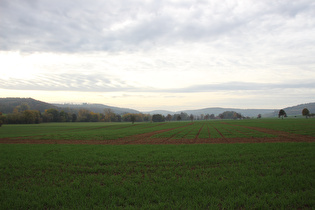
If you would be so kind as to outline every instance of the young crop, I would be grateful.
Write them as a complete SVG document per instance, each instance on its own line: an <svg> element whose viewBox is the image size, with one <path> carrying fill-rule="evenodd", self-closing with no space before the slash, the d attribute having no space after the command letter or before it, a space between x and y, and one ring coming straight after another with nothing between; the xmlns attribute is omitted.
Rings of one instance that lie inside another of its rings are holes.
<svg viewBox="0 0 315 210"><path fill-rule="evenodd" d="M46 123L35 125L4 125L1 129L0 138L15 138L53 140L111 140L124 138L139 135L152 133L151 138L183 139L232 138L258 138L275 137L275 135L255 128L265 128L270 130L283 131L289 133L305 135L311 136L315 136L315 120L312 118L308 119L300 118L299 119L277 120L279 119L227 120L223 121L219 120L205 121L195 121L194 123L186 122L148 123L138 123L134 124L126 123Z"/></svg>
<svg viewBox="0 0 315 210"><path fill-rule="evenodd" d="M274 143L272 144L243 144L191 145L127 145L123 146L73 145L1 145L0 150L0 206L4 209L85 209L89 208L124 209L182 209L217 209L221 208L236 209L293 209L314 208L314 157L314 143Z"/></svg>

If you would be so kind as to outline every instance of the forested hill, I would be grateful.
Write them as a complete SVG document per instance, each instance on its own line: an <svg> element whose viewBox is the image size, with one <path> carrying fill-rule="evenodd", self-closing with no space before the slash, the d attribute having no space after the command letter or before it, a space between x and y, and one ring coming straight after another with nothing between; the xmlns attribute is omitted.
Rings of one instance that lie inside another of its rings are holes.
<svg viewBox="0 0 315 210"><path fill-rule="evenodd" d="M74 110L85 109L92 111L95 113L104 113L104 109L110 109L116 114L131 113L140 113L139 111L131 109L125 108L114 107L101 104L92 104L85 103L81 104L54 104L54 105L59 107L62 109L70 109Z"/></svg>
<svg viewBox="0 0 315 210"><path fill-rule="evenodd" d="M15 107L16 107L24 103L27 103L29 106L31 110L39 110L40 112L44 112L46 108L47 109L54 108L54 109L58 109L58 107L54 105L44 102L40 101L30 98L0 98L0 112L4 113L5 114L12 113Z"/></svg>
<svg viewBox="0 0 315 210"><path fill-rule="evenodd" d="M80 109L86 109L95 113L104 113L104 109L109 108L116 114L131 113L140 113L139 111L131 109L125 108L121 108L103 105L101 104L90 104L86 103L80 104L51 104L41 101L30 98L0 98L0 112L1 112L5 114L12 113L15 107L16 107L24 103L27 103L30 109L33 110L37 110L41 112L43 112L47 109L53 108L59 110L59 111L63 110L70 113L75 113L77 114Z"/></svg>
<svg viewBox="0 0 315 210"><path fill-rule="evenodd" d="M90 104L86 103L80 104L51 104L30 98L0 98L0 112L7 114L13 112L14 108L24 103L27 103L31 110L38 110L43 113L47 109L53 108L60 111L63 110L70 113L78 113L79 109L86 109L95 113L104 113L104 109L109 108L116 114L131 113L141 113L138 111L133 109L114 107L101 104ZM184 112L188 114L198 115L203 114L213 114L217 115L225 111L234 111L240 113L244 116L255 117L260 114L264 117L278 117L279 109L243 109L221 108L205 108L207 109L190 110L186 110L175 112L160 110L148 112L146 113L153 114L163 114L161 115L174 114ZM283 108L288 116L297 116L302 115L302 109L307 108L310 113L315 113L315 102L312 103L302 104L295 106Z"/></svg>
<svg viewBox="0 0 315 210"><path fill-rule="evenodd" d="M305 107L306 108L308 109L310 113L315 113L315 102L311 103L302 104L290 107L284 108L284 110L288 116L297 116L302 115L302 111ZM278 116L279 110L275 110L270 116L267 117L274 117Z"/></svg>

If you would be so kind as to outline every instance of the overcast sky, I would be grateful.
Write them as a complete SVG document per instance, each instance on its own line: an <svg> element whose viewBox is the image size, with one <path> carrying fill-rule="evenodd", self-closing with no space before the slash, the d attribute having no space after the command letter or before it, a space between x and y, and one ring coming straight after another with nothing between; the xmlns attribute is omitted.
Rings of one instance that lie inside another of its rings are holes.
<svg viewBox="0 0 315 210"><path fill-rule="evenodd" d="M315 0L214 0L210 1L172 0L92 0L0 0L0 97L29 97L47 102L70 103L97 103L146 111L165 109L172 111L213 107L246 108L280 108L315 101Z"/></svg>

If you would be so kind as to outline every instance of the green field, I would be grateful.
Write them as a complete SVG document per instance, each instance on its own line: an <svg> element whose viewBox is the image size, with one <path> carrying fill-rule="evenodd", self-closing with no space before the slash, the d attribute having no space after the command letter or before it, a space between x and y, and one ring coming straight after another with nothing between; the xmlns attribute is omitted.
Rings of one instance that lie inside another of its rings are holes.
<svg viewBox="0 0 315 210"><path fill-rule="evenodd" d="M67 140L106 140L123 138L141 134L170 129L174 129L153 135L151 138L168 138L179 139L184 138L188 139L201 138L249 138L253 137L257 138L262 137L273 137L274 135L247 128L248 127L255 127L264 128L296 134L306 135L315 137L315 118L307 119L299 118L297 119L288 119L284 120L278 119L260 119L242 120L208 121L182 122L154 123L138 123L134 124L128 123L46 123L35 125L2 125L0 132L0 138L14 138L37 139L51 139L58 140L62 139Z"/></svg>
<svg viewBox="0 0 315 210"><path fill-rule="evenodd" d="M313 142L269 143L156 145L84 145L62 144L0 144L0 209L151 209L295 209L313 209L315 205L315 146ZM138 137L153 139L170 139L175 143L184 139L222 140L237 138L256 139L277 138L278 132L285 132L284 139L292 134L303 140L303 136L315 137L315 119L300 119L265 119L185 122L155 123L77 123L52 123L33 125L3 125L0 129L0 138L8 142L15 139L25 140L34 139L44 142L53 139L57 142L64 140L83 140L118 141L123 138L136 141ZM275 133L267 133L264 129Z"/></svg>
<svg viewBox="0 0 315 210"><path fill-rule="evenodd" d="M314 186L315 168L315 143L274 143L268 144L164 145L102 145L8 145L4 144L0 146L0 209L74 209L108 208L135 209L217 209L222 208L237 209L241 208L250 209L295 209L314 208L315 194Z"/></svg>

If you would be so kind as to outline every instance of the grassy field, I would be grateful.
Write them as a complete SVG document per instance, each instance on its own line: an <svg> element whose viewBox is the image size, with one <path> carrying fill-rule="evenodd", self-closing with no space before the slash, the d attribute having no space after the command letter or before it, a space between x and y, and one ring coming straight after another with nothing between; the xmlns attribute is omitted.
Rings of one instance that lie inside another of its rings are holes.
<svg viewBox="0 0 315 210"><path fill-rule="evenodd" d="M216 209L225 208L234 209L238 208L253 209L295 209L314 208L315 194L314 186L315 168L315 143L274 143L270 144L237 144L195 145L102 145L11 145L1 144L0 149L0 209L84 209L99 208L122 209Z"/></svg>
<svg viewBox="0 0 315 210"><path fill-rule="evenodd" d="M235 120L230 120L220 121L216 120L210 121L180 122L156 123L138 123L134 124L128 123L50 123L34 125L2 125L0 132L0 138L10 138L41 139L46 140L44 139L90 140L104 140L124 138L135 135L169 129L169 131L160 133L152 136L152 138L170 138L179 139L184 138L188 139L201 138L228 138L273 137L274 135L247 128L250 127L267 128L269 129L291 133L311 136L315 136L315 118L307 119L300 118L296 119L287 119L283 120L279 119L267 119Z"/></svg>
<svg viewBox="0 0 315 210"><path fill-rule="evenodd" d="M313 209L315 205L315 142L301 143L209 144L156 145L82 145L60 144L0 144L0 209L129 209L241 209ZM285 132L283 138L295 134L303 141L303 136L315 136L315 119L300 119L267 119L211 121L156 123L80 123L53 123L34 125L3 125L0 129L0 140L5 138L8 143L11 139L38 139L44 142L54 138L56 142L64 140L84 140L117 141L122 138L136 138L145 133L144 138L156 139L165 138L176 142L182 139L218 139L224 143L224 139L241 138L254 139L277 138L278 132ZM267 133L264 129L275 131L275 133Z"/></svg>

